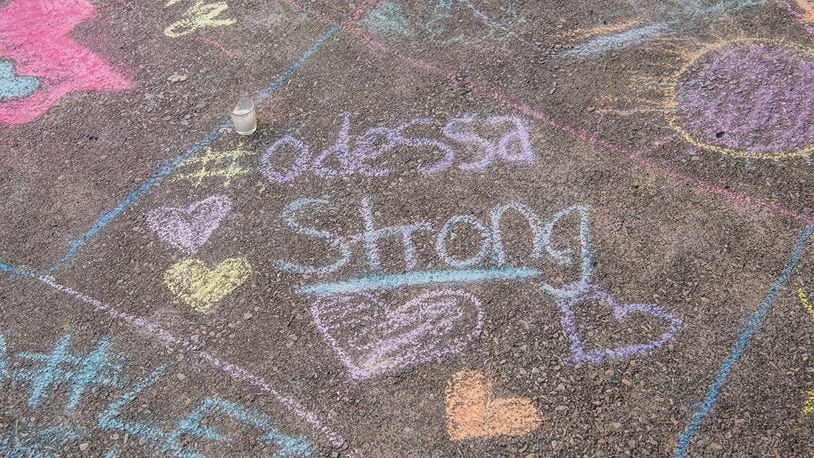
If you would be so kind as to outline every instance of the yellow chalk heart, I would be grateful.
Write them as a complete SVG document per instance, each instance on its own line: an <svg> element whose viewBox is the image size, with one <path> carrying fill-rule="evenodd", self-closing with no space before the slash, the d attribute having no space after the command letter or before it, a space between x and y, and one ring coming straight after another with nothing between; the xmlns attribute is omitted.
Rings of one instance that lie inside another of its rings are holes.
<svg viewBox="0 0 814 458"><path fill-rule="evenodd" d="M223 261L210 270L203 261L196 259L185 259L175 264L165 272L165 282L169 290L178 298L199 312L207 312L213 304L221 300L246 281L252 272L251 264L244 258L231 258Z"/></svg>

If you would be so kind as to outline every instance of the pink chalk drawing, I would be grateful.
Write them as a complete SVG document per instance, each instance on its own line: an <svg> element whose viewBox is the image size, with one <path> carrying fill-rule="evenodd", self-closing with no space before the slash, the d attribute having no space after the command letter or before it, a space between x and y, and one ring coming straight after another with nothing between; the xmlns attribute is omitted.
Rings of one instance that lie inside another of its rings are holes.
<svg viewBox="0 0 814 458"><path fill-rule="evenodd" d="M132 83L114 71L104 59L68 37L75 26L95 15L95 7L84 0L12 0L0 12L0 60L12 60L18 76L35 78L38 82L37 90L23 97L0 99L0 122L16 125L31 122L45 113L68 93L79 91L117 91L129 89Z"/></svg>
<svg viewBox="0 0 814 458"><path fill-rule="evenodd" d="M190 255L196 253L201 246L206 243L214 231L220 226L221 222L231 211L231 201L226 195L216 195L194 203L185 208L169 207L163 207L151 210L147 216L147 226L164 241L170 245Z"/></svg>
<svg viewBox="0 0 814 458"><path fill-rule="evenodd" d="M636 355L653 351L673 339L674 335L683 327L683 321L679 318L658 306L650 304L632 304L620 305L608 294L595 287L592 292L575 298L564 298L558 299L558 305L560 309L562 326L570 342L572 362L579 364L588 362L598 365L607 360L618 360L630 358ZM625 322L627 316L634 314L650 315L663 321L669 325L669 329L653 340L646 342L625 345L613 348L598 348L586 351L574 313L574 307L584 302L594 302L610 306L615 320L620 324Z"/></svg>
<svg viewBox="0 0 814 458"><path fill-rule="evenodd" d="M324 338L346 367L354 380L364 380L397 370L417 365L460 352L473 340L480 335L483 324L483 313L481 303L474 295L462 290L443 289L422 293L399 307L385 304L373 295L365 293L354 296L336 296L321 298L314 303L311 310L316 326Z"/></svg>

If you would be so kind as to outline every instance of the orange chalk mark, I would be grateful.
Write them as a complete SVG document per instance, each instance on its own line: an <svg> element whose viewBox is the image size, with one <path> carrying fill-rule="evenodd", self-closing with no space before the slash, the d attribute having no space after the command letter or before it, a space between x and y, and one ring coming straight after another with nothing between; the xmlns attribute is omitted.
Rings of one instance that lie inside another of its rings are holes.
<svg viewBox="0 0 814 458"><path fill-rule="evenodd" d="M592 28L575 29L564 33L557 36L560 38L573 39L571 40L583 39L594 36L620 32L633 27L640 25L642 21L634 20L626 22Z"/></svg>
<svg viewBox="0 0 814 458"><path fill-rule="evenodd" d="M814 2L807 0L794 0L801 12L801 18L806 22L814 24Z"/></svg>
<svg viewBox="0 0 814 458"><path fill-rule="evenodd" d="M455 373L446 388L446 408L448 419L447 428L450 439L454 441L503 435L524 436L538 427L542 421L537 409L527 398L508 398L494 399L492 386L480 371L465 370Z"/></svg>
<svg viewBox="0 0 814 458"><path fill-rule="evenodd" d="M814 318L814 307L810 304L804 291L802 288L798 288L798 296L800 300L804 307L811 317L813 320Z"/></svg>

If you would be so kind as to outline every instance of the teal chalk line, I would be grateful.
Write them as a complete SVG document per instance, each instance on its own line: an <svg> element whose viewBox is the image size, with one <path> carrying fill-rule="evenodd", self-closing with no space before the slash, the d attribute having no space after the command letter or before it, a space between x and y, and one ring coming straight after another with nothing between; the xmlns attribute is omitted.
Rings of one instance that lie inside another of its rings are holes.
<svg viewBox="0 0 814 458"><path fill-rule="evenodd" d="M321 283L303 287L296 290L299 294L313 294L321 296L326 296L357 292L397 288L407 286L449 283L473 283L492 280L524 280L536 277L542 274L541 270L526 268L500 268L492 269L455 270L419 272L411 272L402 274L380 275L329 283Z"/></svg>

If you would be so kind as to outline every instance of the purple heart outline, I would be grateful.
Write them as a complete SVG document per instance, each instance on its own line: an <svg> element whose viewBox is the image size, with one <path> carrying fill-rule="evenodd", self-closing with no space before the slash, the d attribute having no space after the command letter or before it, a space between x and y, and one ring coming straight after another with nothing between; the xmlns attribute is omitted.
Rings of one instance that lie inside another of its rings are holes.
<svg viewBox="0 0 814 458"><path fill-rule="evenodd" d="M173 207L161 207L150 211L147 216L147 224L151 231L168 244L190 255L195 253L205 243L231 210L231 201L226 195L216 195L191 204L185 208Z"/></svg>
<svg viewBox="0 0 814 458"><path fill-rule="evenodd" d="M679 318L658 306L650 304L629 304L621 306L607 293L596 288L593 292L574 298L557 300L561 313L561 323L570 342L572 357L576 364L587 362L599 365L606 359L619 360L629 358L639 354L649 352L654 350L671 340L683 325L683 321ZM615 320L619 323L624 323L626 315L633 313L647 314L661 319L670 324L670 329L656 339L646 343L633 344L614 348L599 348L586 352L581 338L580 338L573 309L578 304L587 301L605 302L611 307Z"/></svg>
<svg viewBox="0 0 814 458"><path fill-rule="evenodd" d="M460 352L481 333L483 322L483 313L480 301L473 295L465 291L444 289L425 292L414 297L404 304L394 306L385 304L373 295L365 293L353 296L337 296L320 298L315 301L311 309L315 325L326 341L348 370L350 377L356 380L363 380Z"/></svg>

